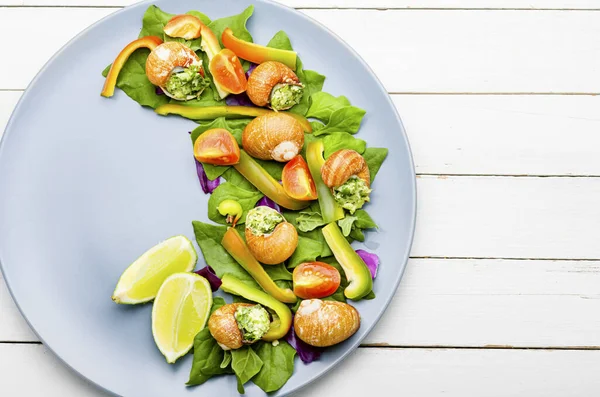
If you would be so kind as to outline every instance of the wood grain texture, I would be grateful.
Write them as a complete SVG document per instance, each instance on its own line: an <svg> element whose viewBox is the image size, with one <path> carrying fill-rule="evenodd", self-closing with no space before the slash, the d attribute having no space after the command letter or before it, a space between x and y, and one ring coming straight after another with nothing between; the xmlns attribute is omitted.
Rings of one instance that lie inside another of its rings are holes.
<svg viewBox="0 0 600 397"><path fill-rule="evenodd" d="M600 57L596 56L600 48L600 13L551 11L535 12L511 11L472 11L392 10L388 11L368 10L320 10L310 9L302 11L325 25L347 42L369 63L389 91L400 93L494 93L595 93L600 92ZM16 31L22 32L20 40L6 41L4 51L18 55L23 42L35 42L42 30L45 35L44 46L36 47L36 56L23 63L6 62L0 63L0 89L23 89L44 63L70 38L92 23L114 11L109 8L0 8L0 35L7 38ZM24 22L38 28L28 30L20 29Z"/></svg>
<svg viewBox="0 0 600 397"><path fill-rule="evenodd" d="M600 115L597 110L600 106L600 96L551 96L457 95L391 95L404 122L411 144L417 173L432 174L539 175L600 175L600 163L597 159L597 148L600 143ZM8 91L0 92L0 136L21 93Z"/></svg>
<svg viewBox="0 0 600 397"><path fill-rule="evenodd" d="M346 396L364 396L375 391L391 396L463 397L468 396L502 397L511 396L545 397L552 396L588 397L600 388L600 379L597 375L597 369L600 364L600 351L491 350L423 349L363 349L356 351L339 366L313 384L295 393L293 397ZM6 396L83 397L104 397L108 396L67 369L42 345L0 345L0 372L12 376L4 376L0 386L0 395Z"/></svg>
<svg viewBox="0 0 600 397"><path fill-rule="evenodd" d="M371 0L367 1L363 0L281 0L280 3L289 6L299 8L368 8L391 9L518 9L526 10L547 9L599 9L598 1L592 0ZM137 3L137 0L0 0L0 5L23 6L113 6L121 7Z"/></svg>
<svg viewBox="0 0 600 397"><path fill-rule="evenodd" d="M559 347L563 348L588 347L600 348L600 317L596 315L600 310L600 262L475 260L412 259L394 299L380 322L363 343L380 346L444 346L467 347L503 346L522 347ZM37 341L12 303L4 285L0 279L0 341Z"/></svg>

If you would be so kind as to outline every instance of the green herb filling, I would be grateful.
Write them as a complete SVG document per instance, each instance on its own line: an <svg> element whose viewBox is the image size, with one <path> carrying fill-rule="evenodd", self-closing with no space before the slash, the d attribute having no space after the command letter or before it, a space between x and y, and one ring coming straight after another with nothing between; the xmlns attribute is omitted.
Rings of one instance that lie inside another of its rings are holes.
<svg viewBox="0 0 600 397"><path fill-rule="evenodd" d="M246 226L255 236L260 236L272 233L278 224L284 221L283 216L277 211L266 206L258 206L249 211L246 218Z"/></svg>
<svg viewBox="0 0 600 397"><path fill-rule="evenodd" d="M369 201L369 195L372 190L367 185L363 180L355 176L350 178L343 184L333 189L334 198L339 205L346 209L352 214L357 210L363 207L364 203Z"/></svg>
<svg viewBox="0 0 600 397"><path fill-rule="evenodd" d="M288 109L297 104L301 101L303 94L304 90L303 86L299 85L282 84L278 84L272 89L271 95L270 102L272 109L277 110L283 110Z"/></svg>
<svg viewBox="0 0 600 397"><path fill-rule="evenodd" d="M180 72L173 73L166 82L165 89L175 98L181 100L186 100L190 96L197 96L206 88L210 85L209 80L203 77L200 72L201 68L200 65L192 65L189 67L184 69Z"/></svg>
<svg viewBox="0 0 600 397"><path fill-rule="evenodd" d="M267 333L270 327L270 320L269 313L259 304L251 306L242 306L238 307L235 313L235 318L239 328L242 332L244 342L248 343L252 343L261 339L263 335Z"/></svg>

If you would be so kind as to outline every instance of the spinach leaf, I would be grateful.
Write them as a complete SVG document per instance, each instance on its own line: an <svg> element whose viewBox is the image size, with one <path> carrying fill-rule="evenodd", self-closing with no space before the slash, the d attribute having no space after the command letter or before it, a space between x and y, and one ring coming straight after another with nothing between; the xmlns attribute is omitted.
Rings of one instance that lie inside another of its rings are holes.
<svg viewBox="0 0 600 397"><path fill-rule="evenodd" d="M210 333L208 328L205 328L197 334L194 340L194 355L189 379L186 384L189 386L201 385L213 376L231 372L226 368L220 368L224 358L224 352Z"/></svg>
<svg viewBox="0 0 600 397"><path fill-rule="evenodd" d="M366 211L362 209L356 211L354 215L357 219L354 225L356 228L363 229L377 228L378 226Z"/></svg>
<svg viewBox="0 0 600 397"><path fill-rule="evenodd" d="M247 191L259 192L245 177L234 168L230 166L222 175L228 182L233 184Z"/></svg>
<svg viewBox="0 0 600 397"><path fill-rule="evenodd" d="M307 112L306 117L316 118L326 123L328 122L333 112L343 107L350 106L351 104L347 97L343 96L335 97L327 92L319 91L311 95L310 100L310 106Z"/></svg>
<svg viewBox="0 0 600 397"><path fill-rule="evenodd" d="M160 38L164 38L164 33L163 28L167 23L174 15L163 11L158 7L154 5L150 5L146 11L143 16L142 23L142 28L139 35L140 38L146 36L157 36Z"/></svg>
<svg viewBox="0 0 600 397"><path fill-rule="evenodd" d="M292 281L292 274L287 269L283 263L278 265L264 265L263 267L271 279L275 281Z"/></svg>
<svg viewBox="0 0 600 397"><path fill-rule="evenodd" d="M230 256L221 244L222 239L227 229L227 226L221 226L213 225L197 221L192 222L197 243L201 249L204 258L207 265L211 266L214 270L218 277L222 278L224 274L231 274L250 286L259 288L258 285L250 275Z"/></svg>
<svg viewBox="0 0 600 397"><path fill-rule="evenodd" d="M257 159L253 159L260 164L272 177L278 181L282 179L281 177L283 168L285 165L285 163L273 161L263 160Z"/></svg>
<svg viewBox="0 0 600 397"><path fill-rule="evenodd" d="M208 218L217 223L226 224L225 217L220 214L217 209L218 205L224 200L229 199L237 201L241 206L244 212L237 224L244 224L248 211L255 207L257 201L263 197L262 193L255 191L251 191L243 189L227 181L226 183L219 185L212 193L208 201Z"/></svg>
<svg viewBox="0 0 600 397"><path fill-rule="evenodd" d="M296 218L298 230L304 232L308 232L326 224L326 222L324 221L320 212L309 209L300 212L298 217Z"/></svg>
<svg viewBox="0 0 600 397"><path fill-rule="evenodd" d="M356 138L350 134L346 132L339 131L326 135L322 138L324 147L324 157L327 158L333 153L341 149L349 149L354 150L360 154L365 153L366 143L364 140Z"/></svg>
<svg viewBox="0 0 600 397"><path fill-rule="evenodd" d="M317 257L319 257L323 251L323 241L312 238L299 235L298 238L298 245L296 249L288 261L288 268L294 268L299 264L304 262L315 261ZM320 229L318 232L320 233Z"/></svg>
<svg viewBox="0 0 600 397"><path fill-rule="evenodd" d="M224 352L224 356L223 360L220 365L220 368L224 369L228 367L231 363L232 359L231 351L227 350L225 351Z"/></svg>
<svg viewBox="0 0 600 397"><path fill-rule="evenodd" d="M298 56L297 61L296 74L304 86L304 93L300 103L291 108L289 111L297 114L306 115L309 107L309 98L315 93L321 91L326 77L315 71L309 70L304 70L300 59ZM266 46L286 50L293 50L290 40L286 33L279 30Z"/></svg>
<svg viewBox="0 0 600 397"><path fill-rule="evenodd" d="M247 21L252 15L255 7L251 5L239 14L214 20L208 26L217 37L222 47L221 37L224 30L228 27L233 31L235 37L245 41L252 42L252 37L246 26Z"/></svg>
<svg viewBox="0 0 600 397"><path fill-rule="evenodd" d="M366 111L362 109L352 106L347 106L332 112L329 122L323 128L313 132L317 136L339 131L346 132L353 134L358 132L361 123Z"/></svg>
<svg viewBox="0 0 600 397"><path fill-rule="evenodd" d="M294 359L296 352L286 341L280 340L276 347L271 343L260 343L255 351L262 361L263 365L257 375L253 378L253 382L265 392L269 393L280 389L288 380L292 376L294 368Z"/></svg>
<svg viewBox="0 0 600 397"><path fill-rule="evenodd" d="M259 356L254 351L250 346L246 346L232 351L231 350L232 359L231 366L238 380L238 391L240 394L244 394L244 390L243 385L255 376L260 371L263 366L263 362Z"/></svg>
<svg viewBox="0 0 600 397"><path fill-rule="evenodd" d="M313 130L314 131L312 132L317 131L325 127L325 126L326 125L319 121L310 121L310 124Z"/></svg>
<svg viewBox="0 0 600 397"><path fill-rule="evenodd" d="M214 297L213 299L213 303L211 307L210 314L211 314L218 309L226 304L225 300L221 297Z"/></svg>
<svg viewBox="0 0 600 397"><path fill-rule="evenodd" d="M370 173L371 184L373 182L383 162L387 156L388 152L388 148L367 148L363 155L367 163Z"/></svg>
<svg viewBox="0 0 600 397"><path fill-rule="evenodd" d="M346 216L338 221L338 225L341 229L343 234L345 237L349 236L355 221L356 221L358 217L347 214L346 215Z"/></svg>

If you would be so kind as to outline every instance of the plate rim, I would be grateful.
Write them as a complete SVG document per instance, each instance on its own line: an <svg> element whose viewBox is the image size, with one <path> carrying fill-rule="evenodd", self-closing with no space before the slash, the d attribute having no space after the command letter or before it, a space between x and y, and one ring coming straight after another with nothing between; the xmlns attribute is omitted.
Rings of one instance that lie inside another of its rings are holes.
<svg viewBox="0 0 600 397"><path fill-rule="evenodd" d="M412 177L409 177L412 203L409 224L409 238L407 242L407 252L401 260L401 268L393 282L393 290L389 298L382 302L377 310L373 322L362 337L355 340L339 357L332 361L322 370L305 383L292 387L284 396L294 393L315 382L336 367L360 347L361 342L370 334L381 319L382 315L386 312L392 300L395 296L407 267L415 235L417 210L417 199L416 172L412 150L404 124L396 107L393 102L389 93L377 75L369 65L354 48L325 25L292 7L280 3L274 0L251 0L255 3L263 3L281 9L320 27L353 55L372 76L378 85L379 90L383 92L386 100L393 110L396 121L401 128L399 132L407 150L408 160ZM124 7L100 19L79 32L69 40L47 60L24 90L9 118L0 141L0 162L7 146L5 142L14 134L10 132L16 115L19 111L23 103L27 101L31 88L35 85L40 77L53 62L68 48L81 38L90 30L106 22L121 13L131 9L147 7L155 4L155 0L143 0ZM50 351L55 358L70 371L100 390L112 396L119 396L118 394L93 380L78 370L65 360L57 352L50 344L46 343L44 339L32 325L28 317L21 307L14 293L2 260L2 253L0 250L0 271L10 295L20 314L30 329L38 338L43 346ZM218 3L225 4L226 0Z"/></svg>

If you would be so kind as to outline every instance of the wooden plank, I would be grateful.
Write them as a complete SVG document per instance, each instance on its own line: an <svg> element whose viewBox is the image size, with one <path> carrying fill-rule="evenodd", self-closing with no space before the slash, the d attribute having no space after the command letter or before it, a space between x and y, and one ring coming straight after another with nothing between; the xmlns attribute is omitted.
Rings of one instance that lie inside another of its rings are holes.
<svg viewBox="0 0 600 397"><path fill-rule="evenodd" d="M412 250L412 256L522 258L580 259L600 259L600 248L592 231L597 229L597 221L600 217L600 207L596 204L600 193L600 178L485 177L463 177L427 176L417 178L418 200L417 231Z"/></svg>
<svg viewBox="0 0 600 397"><path fill-rule="evenodd" d="M280 3L289 6L299 8L367 8L390 9L521 9L525 10L546 9L598 9L598 1L590 0L449 0L340 0L281 0ZM120 7L135 4L138 0L0 0L0 5L25 6L114 6Z"/></svg>
<svg viewBox="0 0 600 397"><path fill-rule="evenodd" d="M507 11L461 11L393 10L389 11L367 10L320 10L311 9L303 11L332 30L357 50L372 67L389 91L401 93L488 93L492 92L509 93L600 93L600 57L594 56L600 49L600 42L594 38L600 36L600 13L551 11L537 12ZM92 23L115 10L108 8L18 8L0 8L0 19L6 22L0 25L0 36L9 37L16 31L20 32L20 40L6 41L4 51L16 59L27 59L29 62L4 62L0 64L0 88L23 89L39 69L67 40ZM40 32L44 32L46 45L36 47L36 57L30 55L30 46L23 44L37 42ZM33 30L20 29L25 24L38 27Z"/></svg>
<svg viewBox="0 0 600 397"><path fill-rule="evenodd" d="M338 367L314 383L296 393L295 397L314 396L415 395L433 397L437 396L452 397L476 396L497 397L515 396L542 397L556 396L587 397L600 388L600 379L597 375L597 368L600 364L600 351L496 350L432 349L363 349L356 351ZM54 355L41 345L0 345L0 373L7 374L0 383L0 395L13 396L38 396L52 397L75 396L104 397L108 396L63 366Z"/></svg>
<svg viewBox="0 0 600 397"><path fill-rule="evenodd" d="M596 315L600 310L600 294L597 287L600 283L600 262L475 260L412 259L395 297L381 321L364 342L371 345L416 346L452 346L483 347L493 345L520 347L600 347L600 317ZM0 285L0 341L37 341L11 302L3 283Z"/></svg>
<svg viewBox="0 0 600 397"><path fill-rule="evenodd" d="M526 96L418 95L391 95L404 122L411 144L417 173L434 174L539 175L600 175L600 164L597 160L597 148L600 143L600 117L597 110L600 106L600 96ZM0 92L0 136L21 92Z"/></svg>

